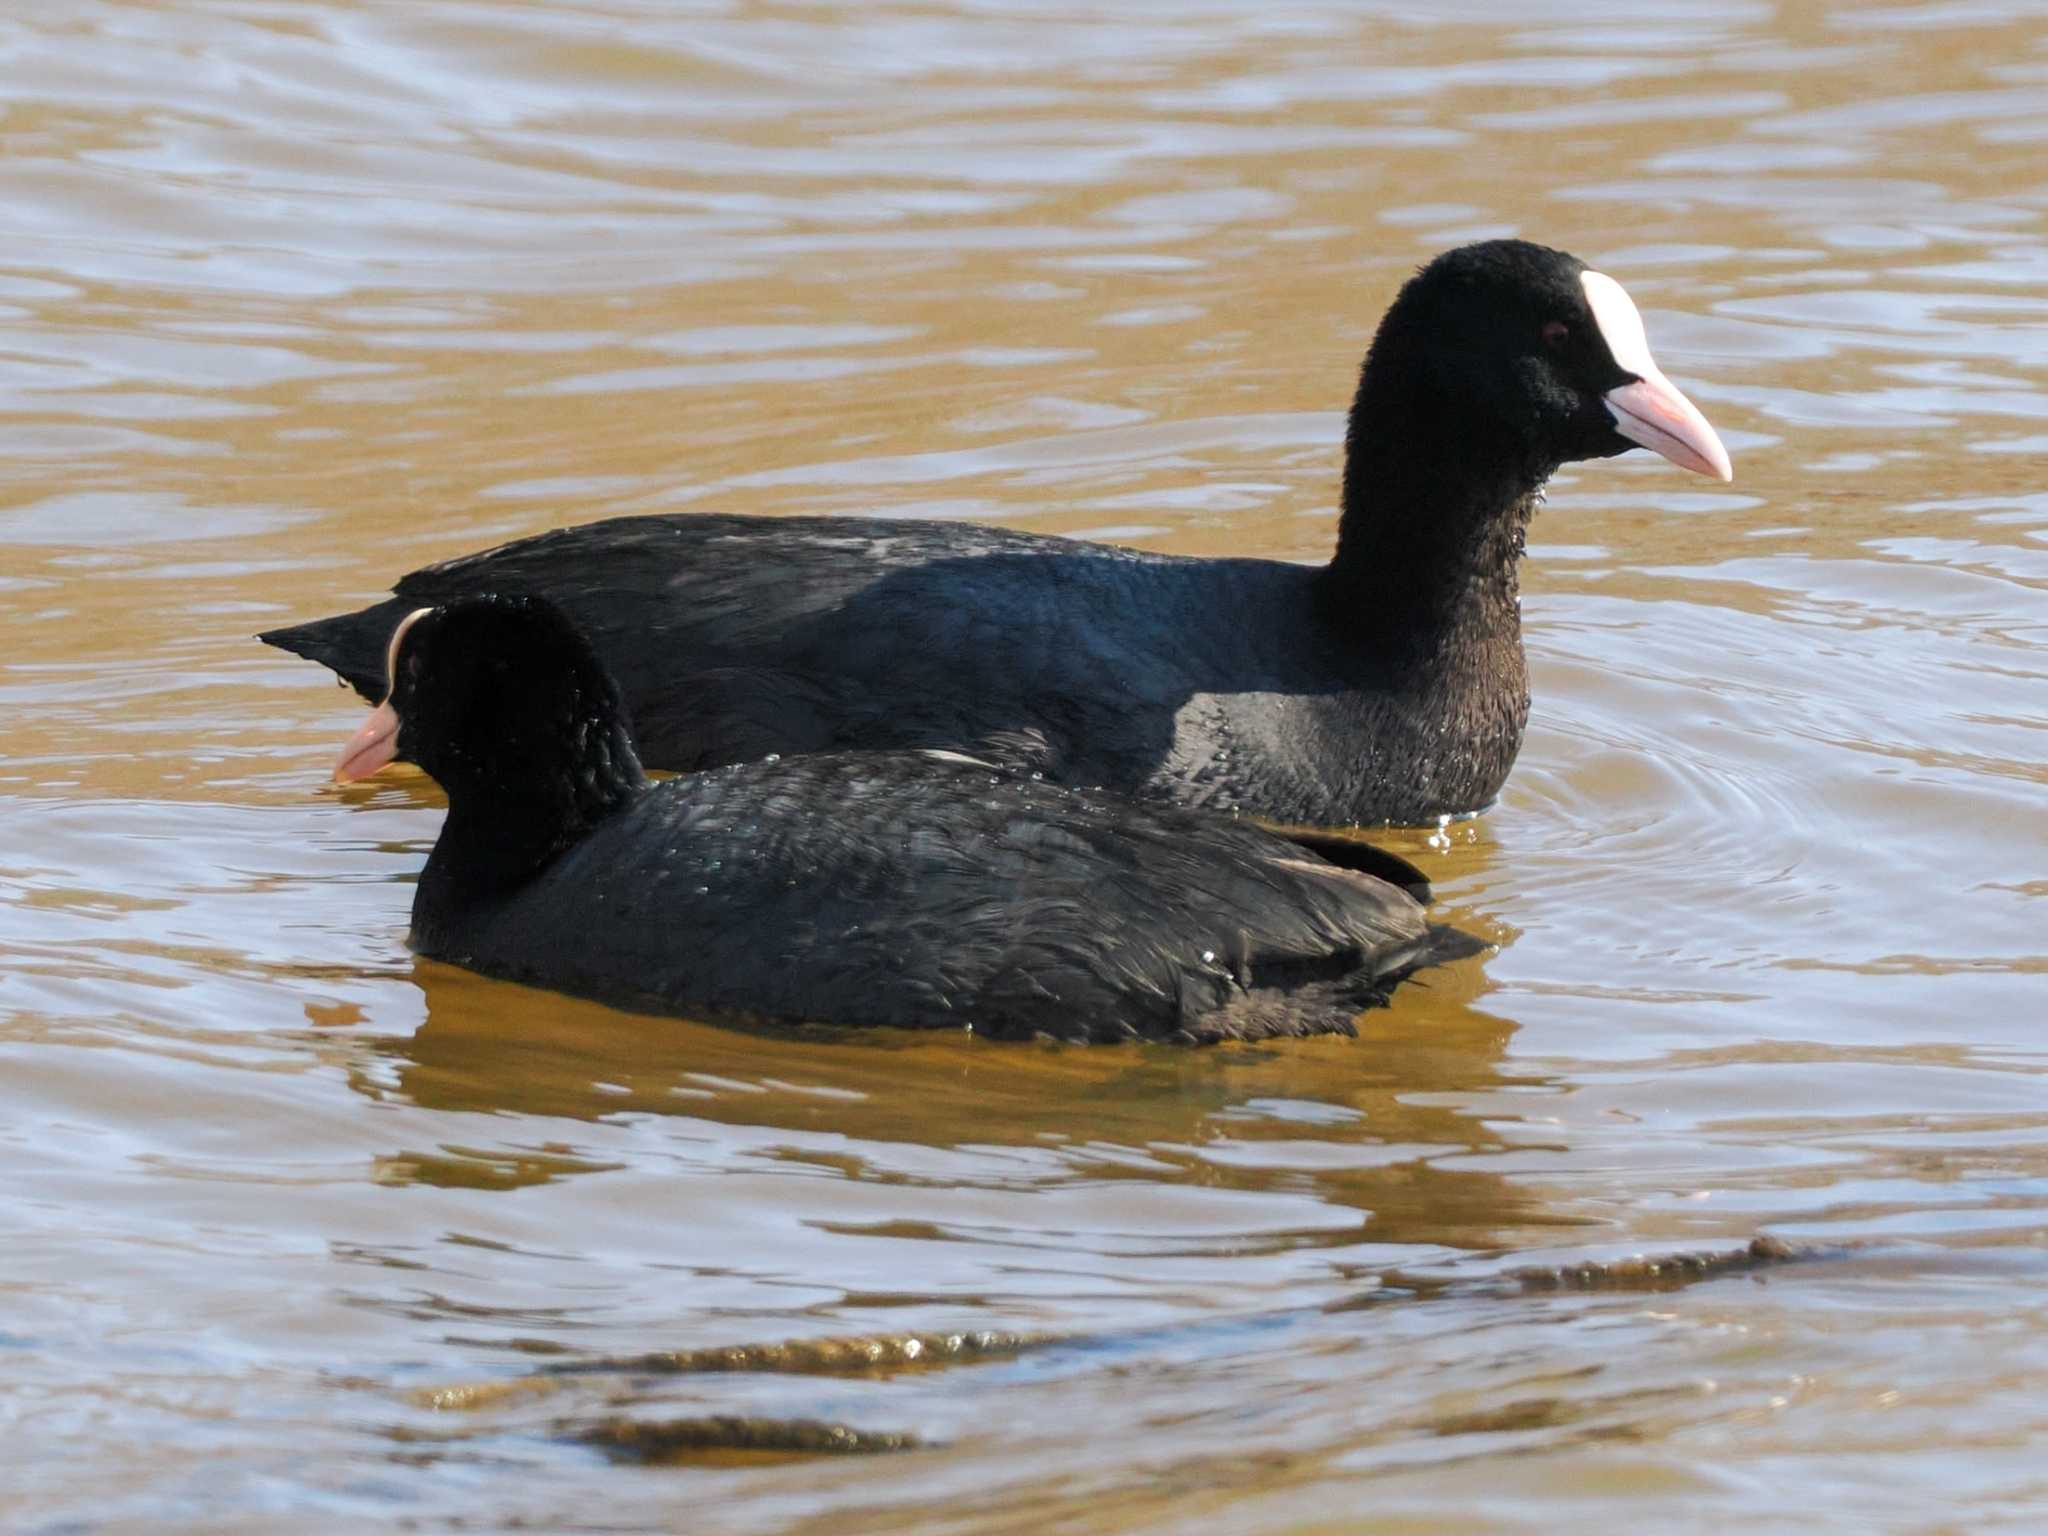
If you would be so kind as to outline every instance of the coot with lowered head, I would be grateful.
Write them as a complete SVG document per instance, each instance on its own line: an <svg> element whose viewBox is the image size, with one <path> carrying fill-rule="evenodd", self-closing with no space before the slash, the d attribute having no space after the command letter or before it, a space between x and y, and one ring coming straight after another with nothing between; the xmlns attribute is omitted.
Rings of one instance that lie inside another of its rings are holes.
<svg viewBox="0 0 2048 1536"><path fill-rule="evenodd" d="M479 591L544 593L564 608L623 687L647 762L676 770L833 749L948 748L1062 782L1320 826L1420 821L1483 809L1496 795L1518 750L1529 711L1516 571L1541 486L1558 465L1646 446L1686 468L1727 480L1729 460L1713 429L1652 361L1637 308L1616 282L1565 253L1518 240L1468 245L1435 258L1402 288L1372 342L1350 414L1337 551L1323 568L1267 560L1182 558L958 523L803 517L633 516L559 530L415 572L368 610L270 632L263 639L331 666L370 700L380 696L384 641L411 610Z"/></svg>
<svg viewBox="0 0 2048 1536"><path fill-rule="evenodd" d="M411 941L420 953L490 974L642 1009L859 1025L962 1028L1000 1038L1221 1040L1352 1032L1352 1018L1416 969L1482 948L1464 933L1427 922L1416 899L1389 882L1331 864L1239 819L1008 777L953 753L833 753L731 766L651 783L642 771L618 689L576 629L544 599L485 595L406 615L388 641L389 694L345 749L334 776L345 782L376 771L401 752L441 782L450 808L414 895Z"/></svg>

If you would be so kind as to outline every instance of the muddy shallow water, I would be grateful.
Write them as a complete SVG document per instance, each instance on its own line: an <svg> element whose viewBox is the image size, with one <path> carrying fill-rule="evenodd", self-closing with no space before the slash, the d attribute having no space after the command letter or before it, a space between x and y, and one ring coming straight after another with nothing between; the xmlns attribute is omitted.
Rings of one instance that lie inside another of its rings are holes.
<svg viewBox="0 0 2048 1536"><path fill-rule="evenodd" d="M1786 1527L2037 1529L2048 1520L2048 939L2048 161L2048 24L2027 0L1847 5L974 0L946 3L88 3L1 19L0 486L0 1520L24 1529L1127 1532ZM402 933L440 799L417 775L334 791L325 770L360 708L313 667L254 645L254 630L363 599L421 561L586 517L670 507L972 517L1176 550L1319 559L1331 544L1342 411L1372 324L1405 271L1448 243L1508 231L1569 246L1630 286L1663 363L1724 431L1738 472L1723 488L1638 453L1561 475L1534 529L1524 588L1536 718L1503 802L1479 822L1390 840L1433 872L1446 917L1499 942L1363 1021L1361 1039L1203 1052L1003 1048L952 1038L770 1036L620 1015L414 960ZM847 1374L534 1370L711 1346L988 1332L1054 1342ZM1740 1246L1759 1233L1861 1249L1672 1290L1519 1292L1489 1278L1527 1264ZM917 1440L885 1455L817 1438L638 1457L658 1430L724 1416Z"/></svg>

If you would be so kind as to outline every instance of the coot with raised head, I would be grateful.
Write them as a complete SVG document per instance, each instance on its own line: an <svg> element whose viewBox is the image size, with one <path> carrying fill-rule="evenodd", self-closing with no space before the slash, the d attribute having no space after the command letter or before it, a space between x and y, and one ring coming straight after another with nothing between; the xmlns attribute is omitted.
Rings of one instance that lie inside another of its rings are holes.
<svg viewBox="0 0 2048 1536"><path fill-rule="evenodd" d="M1636 308L1618 284L1561 251L1511 239L1466 246L1434 259L1402 288L1371 345L1350 414L1337 553L1320 569L1268 560L1181 558L959 523L683 515L625 517L543 534L407 575L388 602L262 637L333 668L371 700L380 695L383 646L398 618L417 607L480 591L544 593L565 608L625 690L647 762L676 770L832 749L949 748L1065 783L1315 825L1422 821L1486 807L1519 750L1529 708L1516 588L1526 529L1545 479L1561 464L1647 446L1684 467L1727 480L1728 458L1712 427L1654 365Z"/></svg>

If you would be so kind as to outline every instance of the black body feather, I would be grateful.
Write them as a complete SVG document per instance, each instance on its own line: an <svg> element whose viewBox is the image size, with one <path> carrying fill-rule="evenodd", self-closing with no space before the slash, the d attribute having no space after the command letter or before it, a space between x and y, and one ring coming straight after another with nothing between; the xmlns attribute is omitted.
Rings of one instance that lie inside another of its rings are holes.
<svg viewBox="0 0 2048 1536"><path fill-rule="evenodd" d="M1625 451L1597 392L1613 383L1613 366L1543 352L1544 316L1585 312L1576 259L1520 241L1495 241L1441 256L1405 287L1377 333L1350 416L1338 551L1323 569L1263 560L1179 558L959 523L695 515L629 517L551 532L411 573L385 603L262 636L337 671L370 699L382 690L382 648L397 619L412 608L482 591L545 593L584 630L630 702L647 762L695 770L780 753L944 747L1069 784L1319 826L1416 822L1483 809L1497 795L1518 750L1529 711L1516 571L1541 483L1562 462Z"/></svg>
<svg viewBox="0 0 2048 1536"><path fill-rule="evenodd" d="M480 598L437 610L407 630L393 703L402 721L398 744L449 791L450 814L416 890L411 941L423 955L633 1008L862 1025L971 1029L998 1038L1221 1040L1352 1032L1352 1018L1417 968L1478 950L1478 941L1426 920L1421 905L1397 885L1320 860L1295 844L1238 820L1014 777L946 753L824 754L726 767L649 784L638 765L618 693L574 631L541 601Z"/></svg>

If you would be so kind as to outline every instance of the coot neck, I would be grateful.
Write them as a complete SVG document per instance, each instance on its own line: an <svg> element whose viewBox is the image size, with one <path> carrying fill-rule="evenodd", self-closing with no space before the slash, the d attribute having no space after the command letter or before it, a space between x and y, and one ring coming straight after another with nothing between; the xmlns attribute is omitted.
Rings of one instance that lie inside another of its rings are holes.
<svg viewBox="0 0 2048 1536"><path fill-rule="evenodd" d="M1368 366L1352 408L1348 428L1338 548L1319 582L1322 612L1349 640L1392 662L1418 663L1493 643L1519 643L1518 570L1530 518L1555 462L1534 455L1516 435L1475 418L1469 407L1415 382L1417 371Z"/></svg>
<svg viewBox="0 0 2048 1536"><path fill-rule="evenodd" d="M449 794L449 813L422 878L414 918L429 903L469 903L511 893L648 791L649 784L624 723L585 718L540 751L512 742L493 743L479 773L452 771L441 779Z"/></svg>

